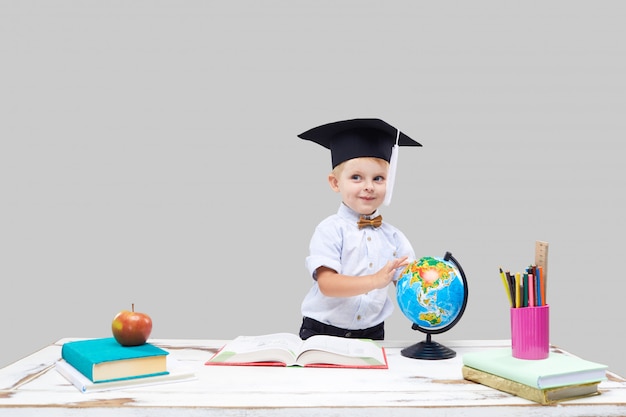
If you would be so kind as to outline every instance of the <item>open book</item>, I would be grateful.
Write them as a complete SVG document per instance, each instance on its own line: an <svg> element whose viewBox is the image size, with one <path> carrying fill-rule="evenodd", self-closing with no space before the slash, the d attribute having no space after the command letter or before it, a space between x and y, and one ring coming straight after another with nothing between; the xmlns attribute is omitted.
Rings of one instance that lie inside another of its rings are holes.
<svg viewBox="0 0 626 417"><path fill-rule="evenodd" d="M212 357L204 364L208 365L275 366L330 367L387 369L388 365L384 348L374 341L369 339L353 339L340 337L320 335L313 336L304 341L294 334L286 333L277 333L257 336L239 336L225 345Z"/></svg>

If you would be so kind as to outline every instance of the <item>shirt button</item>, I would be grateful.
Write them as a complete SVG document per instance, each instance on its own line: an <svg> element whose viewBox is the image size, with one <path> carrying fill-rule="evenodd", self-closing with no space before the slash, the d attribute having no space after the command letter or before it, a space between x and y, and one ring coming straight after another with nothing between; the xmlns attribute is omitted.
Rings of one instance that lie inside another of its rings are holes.
<svg viewBox="0 0 626 417"><path fill-rule="evenodd" d="M370 263L369 266L371 269L373 267L373 263Z"/></svg>
<svg viewBox="0 0 626 417"><path fill-rule="evenodd" d="M357 320L361 320L361 316L359 314L357 317Z"/></svg>
<svg viewBox="0 0 626 417"><path fill-rule="evenodd" d="M368 241L371 241L371 237L369 235L367 238Z"/></svg>

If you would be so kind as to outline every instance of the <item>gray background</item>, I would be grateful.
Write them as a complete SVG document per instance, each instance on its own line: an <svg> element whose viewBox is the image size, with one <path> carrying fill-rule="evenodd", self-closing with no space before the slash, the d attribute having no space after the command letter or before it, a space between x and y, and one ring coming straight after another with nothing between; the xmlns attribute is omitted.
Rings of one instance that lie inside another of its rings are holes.
<svg viewBox="0 0 626 417"><path fill-rule="evenodd" d="M386 220L405 231L419 256L442 256L448 250L461 262L469 281L470 300L460 323L435 339L508 339L508 306L497 267L519 271L534 261L535 240L549 241L549 287L552 342L578 355L608 364L612 370L626 376L626 365L621 346L624 282L621 275L626 204L622 150L626 124L626 4L618 1L465 2L381 1L10 1L0 0L0 262L3 366L63 337L108 337L113 315L132 304L154 318L153 338L228 339L240 335L299 330L301 300L311 284L303 264L315 224L338 208L339 197L328 188L329 152L295 135L322 123L356 117L381 117L425 145L421 148L401 148L394 202L382 211ZM397 310L387 323L387 339L423 340L424 334L411 330L409 321Z"/></svg>

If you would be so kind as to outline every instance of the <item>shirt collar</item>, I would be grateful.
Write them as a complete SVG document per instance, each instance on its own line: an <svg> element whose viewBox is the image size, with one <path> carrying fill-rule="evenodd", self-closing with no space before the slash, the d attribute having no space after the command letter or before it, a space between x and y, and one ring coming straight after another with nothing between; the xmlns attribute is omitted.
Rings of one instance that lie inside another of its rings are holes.
<svg viewBox="0 0 626 417"><path fill-rule="evenodd" d="M359 219L361 215L352 209L342 202L339 208L337 213L340 217L345 219L355 224ZM379 210L376 211L370 215L364 217L368 219L376 217L379 213Z"/></svg>

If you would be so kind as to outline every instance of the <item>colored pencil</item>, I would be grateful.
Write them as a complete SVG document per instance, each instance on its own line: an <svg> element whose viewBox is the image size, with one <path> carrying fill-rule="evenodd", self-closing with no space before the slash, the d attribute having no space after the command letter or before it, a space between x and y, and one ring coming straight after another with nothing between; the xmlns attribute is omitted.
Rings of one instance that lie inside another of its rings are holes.
<svg viewBox="0 0 626 417"><path fill-rule="evenodd" d="M507 278L502 268L499 268L499 270L501 278L509 303L510 306L513 307L513 301L511 297L511 293L508 282Z"/></svg>

